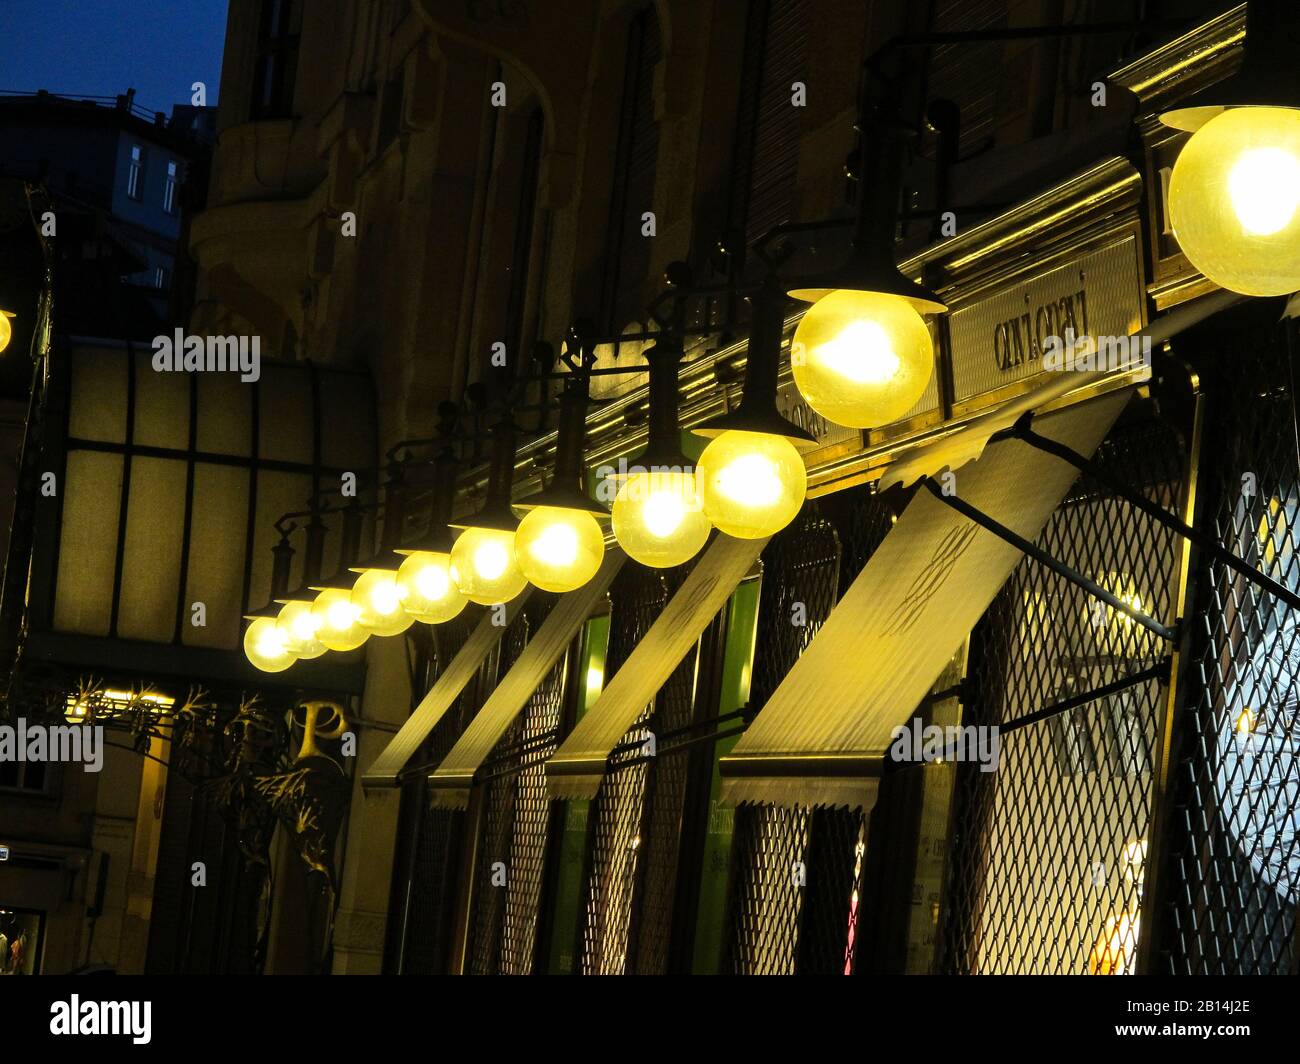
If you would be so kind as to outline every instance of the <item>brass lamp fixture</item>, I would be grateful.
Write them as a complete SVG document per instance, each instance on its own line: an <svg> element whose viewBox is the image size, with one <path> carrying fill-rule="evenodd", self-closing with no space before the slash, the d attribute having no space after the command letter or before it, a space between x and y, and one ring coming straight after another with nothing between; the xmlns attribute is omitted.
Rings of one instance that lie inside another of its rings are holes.
<svg viewBox="0 0 1300 1064"><path fill-rule="evenodd" d="M1160 115L1163 124L1193 134L1180 151L1169 180L1168 203L1171 226L1188 261L1220 287L1249 296L1282 296L1300 290L1300 69L1295 61L1300 44L1300 12L1292 0L1251 0L1247 5L1244 56L1240 71L1225 84L1201 91L1184 106Z"/></svg>
<svg viewBox="0 0 1300 1064"><path fill-rule="evenodd" d="M254 667L263 672L276 673L288 669L299 657L289 648L289 635L277 622L281 610L280 601L286 596L294 550L289 542L287 529L282 529L281 538L273 549L271 584L271 601L267 606L244 616L251 622L244 633L243 646L246 657Z"/></svg>
<svg viewBox="0 0 1300 1064"><path fill-rule="evenodd" d="M313 603L313 613L319 619L318 637L327 649L342 652L353 650L365 643L371 633L359 623L360 610L351 602L351 591L356 579L352 567L358 558L362 533L363 513L359 506L353 505L343 510L339 569L332 578L312 586L318 593Z"/></svg>
<svg viewBox="0 0 1300 1064"><path fill-rule="evenodd" d="M518 565L515 556L515 537L519 523L512 510L511 495L516 453L517 427L507 411L492 428L488 489L484 505L475 515L451 525L464 530L453 545L450 555L450 574L457 588L471 601L484 605L494 605L510 601L522 591L528 582Z"/></svg>
<svg viewBox="0 0 1300 1064"><path fill-rule="evenodd" d="M453 580L451 570L452 533L449 526L452 515L457 483L458 461L453 439L458 407L451 403L442 403L440 409L442 445L435 459L432 509L428 531L418 543L397 548L404 559L397 570L397 580L405 611L417 621L431 624L444 623L459 615L469 601Z"/></svg>
<svg viewBox="0 0 1300 1064"><path fill-rule="evenodd" d="M806 496L807 472L799 451L816 445L815 437L780 414L776 404L780 353L786 313L791 303L771 280L751 297L752 321L741 400L736 409L693 428L695 434L711 439L699 459L699 477L704 514L722 532L738 538L763 538L777 532L795 518Z"/></svg>
<svg viewBox="0 0 1300 1064"><path fill-rule="evenodd" d="M590 371L596 360L589 330L580 325L571 329L563 358L568 367L560 397L553 481L542 490L514 505L526 513L519 524L515 540L515 557L521 571L530 582L545 591L564 592L577 589L594 577L604 556L604 532L598 519L609 519L609 510L589 497L585 489L584 445L590 386Z"/></svg>
<svg viewBox="0 0 1300 1064"><path fill-rule="evenodd" d="M356 611L356 623L372 634L384 637L402 634L415 620L403 607L403 591L398 582L398 571L405 558L395 549L400 543L406 515L406 485L400 461L394 460L389 464L389 477L384 494L384 522L381 548L378 554L352 569L359 574L351 591L350 600Z"/></svg>
<svg viewBox="0 0 1300 1064"><path fill-rule="evenodd" d="M678 411L678 378L684 351L681 334L684 311L681 293L689 283L689 272L682 263L670 267L668 280L678 291L670 295L674 305L671 324L665 322L653 345L644 353L649 378L648 439L646 449L629 463L627 473L612 502L612 521L615 538L629 557L654 569L678 566L691 558L706 544L712 525L703 510L694 461L682 453Z"/></svg>
<svg viewBox="0 0 1300 1064"><path fill-rule="evenodd" d="M283 604L277 618L277 623L285 637L286 649L299 660L308 660L321 656L328 649L319 637L321 621L314 611L314 594L310 588L319 578L322 566L325 528L318 507L313 507L306 529L306 550L304 558L304 589L279 601Z"/></svg>
<svg viewBox="0 0 1300 1064"><path fill-rule="evenodd" d="M812 408L834 423L857 428L877 427L900 419L920 400L933 373L934 345L923 315L943 313L947 308L935 293L900 274L894 259L895 227L898 212L904 140L908 132L885 101L898 95L889 87L875 99L864 89L857 128L859 133L857 210L850 259L835 270L798 279L786 288L792 298L813 304L796 328L790 353L795 383Z"/></svg>

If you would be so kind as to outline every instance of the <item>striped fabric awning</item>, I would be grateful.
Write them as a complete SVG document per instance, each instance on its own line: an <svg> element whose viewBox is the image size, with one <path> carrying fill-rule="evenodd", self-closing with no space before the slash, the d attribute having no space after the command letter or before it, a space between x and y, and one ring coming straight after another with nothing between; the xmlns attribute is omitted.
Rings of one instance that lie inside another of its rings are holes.
<svg viewBox="0 0 1300 1064"><path fill-rule="evenodd" d="M922 490L912 500L819 631L730 754L721 759L723 801L870 808L893 734L924 698L1023 556L1016 548ZM979 459L962 465L955 475L955 495L1027 540L1035 540L1078 476L1075 467L1013 437L989 444ZM1035 419L1035 430L1089 457L1098 447L1132 392L1126 389Z"/></svg>
<svg viewBox="0 0 1300 1064"><path fill-rule="evenodd" d="M742 540L718 534L666 607L556 753L545 763L550 793L554 798L593 798L605 774L608 757L704 631L757 560L767 539Z"/></svg>
<svg viewBox="0 0 1300 1064"><path fill-rule="evenodd" d="M412 714L362 777L363 788L394 787L399 785L399 775L411 757L429 735L477 672L525 604L532 589L530 584L501 611L489 609L459 651L439 676Z"/></svg>
<svg viewBox="0 0 1300 1064"><path fill-rule="evenodd" d="M429 778L435 805L460 809L467 805L475 774L570 644L625 562L626 557L620 549L608 549L597 575L585 585L560 597L536 633L529 641L518 659L485 702L446 757Z"/></svg>

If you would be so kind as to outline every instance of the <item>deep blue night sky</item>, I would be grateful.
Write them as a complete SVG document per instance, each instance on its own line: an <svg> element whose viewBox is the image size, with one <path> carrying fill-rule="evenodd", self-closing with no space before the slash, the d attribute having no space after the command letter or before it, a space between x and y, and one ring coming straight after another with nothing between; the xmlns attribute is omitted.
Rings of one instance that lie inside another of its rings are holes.
<svg viewBox="0 0 1300 1064"><path fill-rule="evenodd" d="M173 103L189 103L191 83L202 80L207 85L207 104L216 104L225 31L227 0L0 0L0 91L32 91L42 88L61 94L113 96L135 86L137 104L149 110L169 111Z"/></svg>

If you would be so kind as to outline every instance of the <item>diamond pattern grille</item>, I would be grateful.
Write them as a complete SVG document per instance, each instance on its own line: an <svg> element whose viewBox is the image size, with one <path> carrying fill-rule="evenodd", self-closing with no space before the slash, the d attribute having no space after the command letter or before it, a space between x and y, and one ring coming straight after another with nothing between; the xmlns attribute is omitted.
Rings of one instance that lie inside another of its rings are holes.
<svg viewBox="0 0 1300 1064"><path fill-rule="evenodd" d="M520 825L520 800L530 794L518 771L510 771L485 782L483 818L475 874L473 940L468 960L471 974L527 974L522 966L531 962L531 945L536 926L530 916L520 921L519 903L540 893L542 855L545 849L546 811L542 811L539 840L527 830L535 825L537 809L522 809L524 824ZM530 634L540 624L550 600L540 607L535 598L504 634L494 678L499 683L522 652ZM543 714L548 703L545 694L551 686L550 676L502 739L506 749L517 746L530 717L536 718L539 697ZM494 766L494 771L519 769L522 761L517 753L508 753L501 766ZM533 764L525 772L540 773L540 766ZM535 794L536 778L530 780ZM558 711L552 727L558 725Z"/></svg>
<svg viewBox="0 0 1300 1064"><path fill-rule="evenodd" d="M1154 747L1166 686L1150 679L1073 709L1001 734L998 770L984 774L975 763L959 764L945 913L942 966L951 971L987 973L1124 974L1134 969L1152 799ZM1028 714L1156 665L1170 650L1164 641L1035 561L1020 563L973 634L969 671L973 692L964 723L1007 727ZM1148 517L1083 476L1047 525L1037 541L1048 552L1159 621L1171 624L1179 540ZM1175 512L1182 494L1185 460L1177 435L1161 422L1143 421L1114 430L1096 456L1104 468L1160 505Z"/></svg>
<svg viewBox="0 0 1300 1064"><path fill-rule="evenodd" d="M641 760L639 746L649 737L651 728L660 733L689 723L693 702L697 650L689 653L621 743L589 813L589 847L585 913L582 931L581 970L583 974L615 974L663 971L667 961L686 765L682 757ZM611 620L606 672L612 676L646 633L686 575L687 568L661 571L630 564L624 567L611 588Z"/></svg>
<svg viewBox="0 0 1300 1064"><path fill-rule="evenodd" d="M456 880L455 855L463 813L430 807L425 776L420 774L403 784L401 819L415 818L413 865L403 913L405 928L400 971L411 974L442 974L446 972ZM453 711L449 712L433 731L417 759L422 762L433 762L447 755L462 729L462 717L472 699L472 683ZM451 622L437 627L434 638L434 661L430 669L430 680L459 650L471 633L470 619L463 614Z"/></svg>
<svg viewBox="0 0 1300 1064"><path fill-rule="evenodd" d="M1157 970L1196 974L1271 974L1297 971L1296 909L1300 888L1300 643L1295 611L1214 561L1197 573L1196 650L1173 779L1172 851L1162 947L1153 964ZM1300 447L1297 442L1294 384L1294 323L1232 338L1232 377L1213 389L1203 473L1202 527L1213 531L1223 545L1293 590L1300 589Z"/></svg>
<svg viewBox="0 0 1300 1064"><path fill-rule="evenodd" d="M851 921L855 918L852 899L861 882L860 846L865 826L861 813L844 809L792 809L763 805L746 805L737 810L732 874L730 970L738 974L837 974L853 970ZM764 567L750 704L761 708L828 617L840 593L849 585L893 524L887 504L864 488L845 493L836 501L841 519L837 528L816 503L809 503L796 521L771 541L763 556ZM800 602L807 622L802 628L790 622Z"/></svg>

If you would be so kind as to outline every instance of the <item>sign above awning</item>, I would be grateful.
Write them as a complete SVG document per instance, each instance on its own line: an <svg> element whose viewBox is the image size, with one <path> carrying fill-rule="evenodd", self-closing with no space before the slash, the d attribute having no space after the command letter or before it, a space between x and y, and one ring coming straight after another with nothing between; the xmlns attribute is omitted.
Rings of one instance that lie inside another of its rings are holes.
<svg viewBox="0 0 1300 1064"><path fill-rule="evenodd" d="M721 759L723 801L870 808L893 734L920 703L1023 556L1015 547L953 510L928 492L917 493L810 644L729 755ZM1035 540L1076 479L1076 468L1012 437L992 443L978 460L963 466L950 486L958 497L1029 541ZM1096 450L1132 392L1125 389L1035 420L1036 431L1089 457Z"/></svg>
<svg viewBox="0 0 1300 1064"><path fill-rule="evenodd" d="M555 798L593 798L603 778L610 753L632 727L756 561L767 539L739 540L719 533L647 632L609 682L607 687L546 765L550 794Z"/></svg>
<svg viewBox="0 0 1300 1064"><path fill-rule="evenodd" d="M560 597L515 663L468 725L445 759L429 777L435 804L446 807L462 808L467 805L475 774L563 654L610 585L627 558L620 549L609 549L596 576L585 585Z"/></svg>
<svg viewBox="0 0 1300 1064"><path fill-rule="evenodd" d="M499 642L507 629L522 609L532 590L530 584L501 610L489 607L465 643L442 672L412 714L362 777L363 788L394 787L399 785L399 776L409 760L441 720Z"/></svg>

